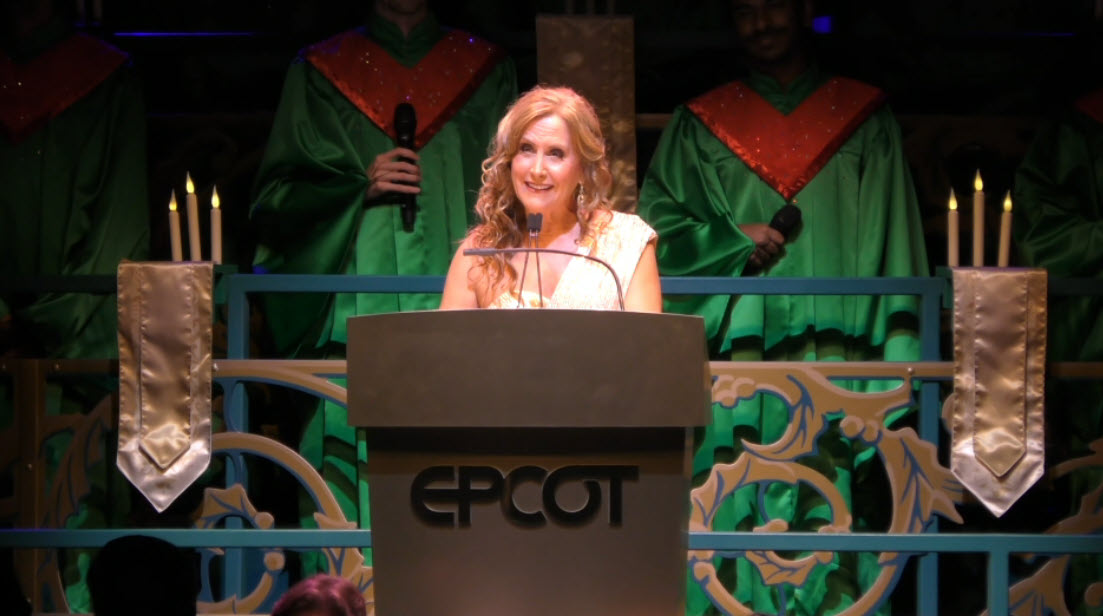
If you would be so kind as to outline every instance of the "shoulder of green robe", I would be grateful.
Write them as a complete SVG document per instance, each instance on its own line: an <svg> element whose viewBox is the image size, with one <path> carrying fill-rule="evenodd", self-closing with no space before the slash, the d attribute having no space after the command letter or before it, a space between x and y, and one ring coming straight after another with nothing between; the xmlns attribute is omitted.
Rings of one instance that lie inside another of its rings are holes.
<svg viewBox="0 0 1103 616"><path fill-rule="evenodd" d="M413 105L417 112L417 132L414 147L421 148L462 108L505 55L501 48L460 30L449 30L415 66L407 67L397 61L380 45L366 36L362 30L355 28L307 48L302 56L367 117L386 134L394 135L393 113L396 106L404 102Z"/></svg>
<svg viewBox="0 0 1103 616"><path fill-rule="evenodd" d="M1074 106L1080 111L1097 122L1103 123L1103 87L1092 92L1082 96L1076 100Z"/></svg>
<svg viewBox="0 0 1103 616"><path fill-rule="evenodd" d="M12 143L21 141L90 93L130 59L128 54L101 40L78 32L67 38L47 51L24 63L18 63L0 54L0 89L10 92L20 92L19 96L0 97L0 128Z"/></svg>
<svg viewBox="0 0 1103 616"><path fill-rule="evenodd" d="M765 181L786 199L792 199L822 168L838 149L870 116L884 105L886 96L880 89L846 77L831 77L788 114L782 113L741 80L725 84L689 102L686 106L711 132Z"/></svg>

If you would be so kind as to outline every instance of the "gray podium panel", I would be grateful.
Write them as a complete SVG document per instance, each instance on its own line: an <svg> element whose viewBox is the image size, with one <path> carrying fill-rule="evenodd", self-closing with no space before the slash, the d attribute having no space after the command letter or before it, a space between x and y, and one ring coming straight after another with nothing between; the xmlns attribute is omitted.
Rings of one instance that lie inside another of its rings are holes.
<svg viewBox="0 0 1103 616"><path fill-rule="evenodd" d="M680 426L705 424L710 417L711 386L702 318L693 316L605 311L551 310L473 310L396 313L355 317L348 319L349 422L353 425L381 427L439 427Z"/></svg>
<svg viewBox="0 0 1103 616"><path fill-rule="evenodd" d="M689 428L709 421L709 376L701 318L676 315L554 310L399 313L349 319L349 423L367 427L376 613L382 616L412 615L549 616L592 614L607 616L672 616L684 613L691 436Z"/></svg>
<svg viewBox="0 0 1103 616"><path fill-rule="evenodd" d="M606 616L674 616L684 614L688 512L687 428L577 429L484 428L423 430L386 429L369 431L368 439L376 610L380 616L413 614L503 616L552 616L594 614Z"/></svg>

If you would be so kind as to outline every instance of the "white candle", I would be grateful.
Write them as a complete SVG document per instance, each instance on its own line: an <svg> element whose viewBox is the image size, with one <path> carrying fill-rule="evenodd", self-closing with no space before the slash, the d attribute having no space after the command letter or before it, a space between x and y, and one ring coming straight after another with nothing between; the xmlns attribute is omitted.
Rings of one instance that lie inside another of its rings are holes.
<svg viewBox="0 0 1103 616"><path fill-rule="evenodd" d="M189 173L186 178L186 200L189 231L189 246L190 252L189 256L191 261L202 261L200 238L197 198L192 180Z"/></svg>
<svg viewBox="0 0 1103 616"><path fill-rule="evenodd" d="M949 267L956 267L960 265L959 260L959 217L957 200L952 188L951 191L948 206L947 235L948 250L947 259L947 263Z"/></svg>
<svg viewBox="0 0 1103 616"><path fill-rule="evenodd" d="M984 200L983 183L978 169L975 177L974 186L975 191L973 198L973 266L978 267L983 266L984 250Z"/></svg>
<svg viewBox="0 0 1103 616"><path fill-rule="evenodd" d="M169 210L169 216L170 238L172 261L179 262L183 260L182 255L181 234L179 213L177 209L177 202L174 191L170 197Z"/></svg>
<svg viewBox="0 0 1103 616"><path fill-rule="evenodd" d="M211 260L216 264L222 264L222 225L220 205L220 200L217 193L217 187L212 190L210 218L211 228Z"/></svg>
<svg viewBox="0 0 1103 616"><path fill-rule="evenodd" d="M1012 216L1012 202L1008 191L1003 202L1003 211L1001 217L998 263L998 267L1007 267L1009 262Z"/></svg>

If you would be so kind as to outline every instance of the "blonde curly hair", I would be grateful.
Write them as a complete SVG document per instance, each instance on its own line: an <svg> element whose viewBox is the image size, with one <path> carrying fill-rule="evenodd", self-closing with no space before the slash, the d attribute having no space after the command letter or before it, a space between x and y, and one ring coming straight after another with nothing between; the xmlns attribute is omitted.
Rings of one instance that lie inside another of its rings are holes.
<svg viewBox="0 0 1103 616"><path fill-rule="evenodd" d="M599 119L592 105L573 89L566 87L537 86L525 93L514 102L500 122L487 159L482 162L482 184L475 207L480 222L468 233L472 246L480 248L509 248L522 246L527 227L524 208L514 191L510 166L519 148L522 136L532 123L550 116L557 116L565 122L570 133L573 147L578 154L582 165L581 198L574 201L583 239L587 237L594 212L612 209L610 196L613 182ZM476 268L481 270L488 288L495 288L506 280L510 288L518 276L505 254L480 258Z"/></svg>

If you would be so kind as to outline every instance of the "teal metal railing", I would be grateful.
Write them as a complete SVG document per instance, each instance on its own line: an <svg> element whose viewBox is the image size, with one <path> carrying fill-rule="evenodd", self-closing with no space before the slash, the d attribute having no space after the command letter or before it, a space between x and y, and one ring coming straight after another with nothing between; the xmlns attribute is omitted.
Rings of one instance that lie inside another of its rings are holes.
<svg viewBox="0 0 1103 616"><path fill-rule="evenodd" d="M866 533L832 534L790 532L782 533L689 532L688 544L691 550L743 551L748 550L900 552L919 556L916 613L936 615L939 578L937 554L976 553L988 556L987 599L990 614L1009 614L1009 561L1012 553L1087 554L1103 552L1103 545L1098 535L940 533L936 518L918 535ZM185 547L226 547L222 590L226 595L243 593L245 586L240 549L280 546L291 549L330 547L371 547L371 530L256 530L229 524L227 529L110 529L98 530L12 529L0 531L0 547L17 548L97 547L116 537L129 534L151 534ZM949 281L945 276L925 278L874 279L747 278L664 278L662 282L665 294L916 295L919 299L920 361L936 362L943 360L940 346L942 310L949 302ZM324 293L435 293L443 287L443 277L318 276L306 275L252 275L231 273L220 275L218 295L227 312L227 359L249 359L249 297L259 293L319 292ZM0 288L30 291L48 290L114 294L115 279L107 275L76 279L58 278L0 281ZM941 436L939 378L920 378L918 432L925 441L938 445ZM226 429L241 432L249 423L245 378L222 378L215 375L224 393ZM1103 296L1103 284L1096 280L1050 280L1050 295ZM226 484L247 483L247 477L238 476L244 465L232 459L227 465ZM1087 378L1103 378L1090 369Z"/></svg>

